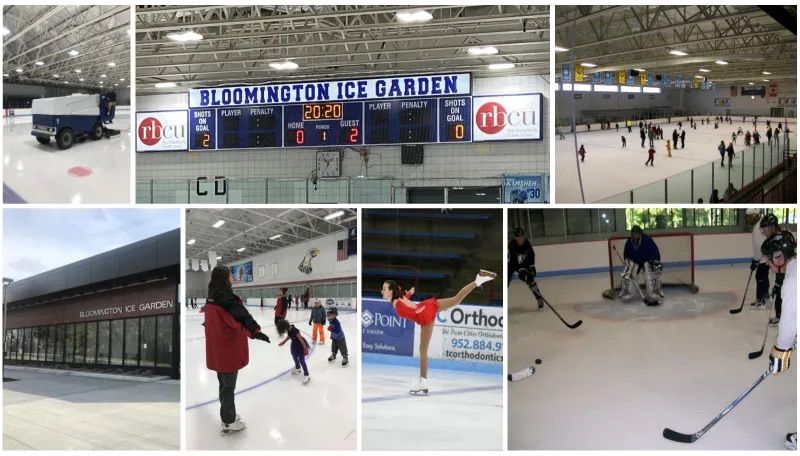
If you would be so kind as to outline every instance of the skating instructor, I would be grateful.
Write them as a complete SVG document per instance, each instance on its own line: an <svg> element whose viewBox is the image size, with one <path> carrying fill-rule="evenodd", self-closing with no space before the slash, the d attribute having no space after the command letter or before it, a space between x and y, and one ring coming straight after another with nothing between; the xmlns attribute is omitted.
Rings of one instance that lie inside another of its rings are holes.
<svg viewBox="0 0 800 456"><path fill-rule="evenodd" d="M244 306L241 299L233 293L231 273L228 267L219 265L213 269L208 287L207 304L203 307L206 342L206 364L208 369L216 371L219 384L220 416L222 423L222 433L244 430L246 426L235 412L234 394L238 371L249 364L248 338L254 338L269 343L270 339L261 332L261 328Z"/></svg>

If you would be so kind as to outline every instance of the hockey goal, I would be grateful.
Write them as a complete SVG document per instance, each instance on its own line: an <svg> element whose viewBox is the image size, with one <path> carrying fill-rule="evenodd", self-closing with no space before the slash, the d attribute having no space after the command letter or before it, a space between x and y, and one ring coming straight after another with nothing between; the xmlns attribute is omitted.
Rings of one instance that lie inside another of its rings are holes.
<svg viewBox="0 0 800 456"><path fill-rule="evenodd" d="M692 293L696 293L699 289L695 283L694 237L692 233L684 232L662 234L649 234L655 242L659 250L663 267L662 278L662 287L688 287ZM605 291L603 295L608 298L613 298L614 293L620 289L620 275L622 270L624 247L630 236L612 236L608 241L608 250L610 289ZM641 283L643 274L639 277Z"/></svg>

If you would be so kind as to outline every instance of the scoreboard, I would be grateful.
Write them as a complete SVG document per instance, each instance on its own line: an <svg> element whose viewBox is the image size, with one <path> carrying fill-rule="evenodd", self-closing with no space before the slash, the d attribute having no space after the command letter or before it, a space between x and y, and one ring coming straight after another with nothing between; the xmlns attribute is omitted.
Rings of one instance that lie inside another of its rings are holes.
<svg viewBox="0 0 800 456"><path fill-rule="evenodd" d="M359 101L323 102L277 105L189 109L189 150L197 150L347 146L465 142L472 142L472 96L466 96Z"/></svg>

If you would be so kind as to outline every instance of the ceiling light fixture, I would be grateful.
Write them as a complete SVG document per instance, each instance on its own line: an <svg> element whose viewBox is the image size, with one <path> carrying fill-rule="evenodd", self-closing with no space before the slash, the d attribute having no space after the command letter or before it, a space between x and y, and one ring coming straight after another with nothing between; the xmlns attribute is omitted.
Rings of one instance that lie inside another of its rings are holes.
<svg viewBox="0 0 800 456"><path fill-rule="evenodd" d="M180 42L188 42L199 41L203 39L203 35L197 33L192 31L186 31L181 33L175 33L175 32L167 34L166 37L172 40Z"/></svg>
<svg viewBox="0 0 800 456"><path fill-rule="evenodd" d="M298 68L300 66L296 63L291 61L286 61L284 62L275 62L269 63L269 66L274 69L279 70L293 70Z"/></svg>
<svg viewBox="0 0 800 456"><path fill-rule="evenodd" d="M689 54L685 52L678 50L670 50L669 53L676 56L685 56Z"/></svg>
<svg viewBox="0 0 800 456"><path fill-rule="evenodd" d="M69 53L69 55L74 56L72 57L79 55L79 51L75 50L71 50L67 53Z"/></svg>
<svg viewBox="0 0 800 456"><path fill-rule="evenodd" d="M719 65L728 65L728 62L723 60L716 60L715 63Z"/></svg>
<svg viewBox="0 0 800 456"><path fill-rule="evenodd" d="M399 22L404 23L417 23L426 22L432 20L433 16L428 12L423 9L407 9L403 10L396 11L396 17Z"/></svg>
<svg viewBox="0 0 800 456"><path fill-rule="evenodd" d="M278 235L274 235L270 237L269 236L269 240L275 240L283 236L280 234L276 234Z"/></svg>
<svg viewBox="0 0 800 456"><path fill-rule="evenodd" d="M702 68L701 69L700 67L699 72L706 73L710 72L710 70Z"/></svg>
<svg viewBox="0 0 800 456"><path fill-rule="evenodd" d="M510 63L501 63L491 64L487 67L491 70L499 70L510 69L515 67L515 64L508 62Z"/></svg>
<svg viewBox="0 0 800 456"><path fill-rule="evenodd" d="M172 88L177 86L177 84L173 82L159 82L161 83L156 83L155 86L157 88Z"/></svg>
<svg viewBox="0 0 800 456"><path fill-rule="evenodd" d="M570 49L558 46L554 46L554 50L557 52L565 52L569 50Z"/></svg>
<svg viewBox="0 0 800 456"><path fill-rule="evenodd" d="M343 214L344 216L344 211L342 211L340 210L329 214L324 217L325 220L328 221L342 216Z"/></svg>
<svg viewBox="0 0 800 456"><path fill-rule="evenodd" d="M597 66L596 64L585 62L581 63L580 62L580 66L588 68L593 68Z"/></svg>
<svg viewBox="0 0 800 456"><path fill-rule="evenodd" d="M225 224L225 220L219 220L212 225L214 228L218 228Z"/></svg>
<svg viewBox="0 0 800 456"><path fill-rule="evenodd" d="M238 248L236 251L240 253L244 251L245 249L245 247L240 247L242 248Z"/></svg>
<svg viewBox="0 0 800 456"><path fill-rule="evenodd" d="M44 64L44 62L40 61L36 61L35 64L37 66L43 66Z"/></svg>
<svg viewBox="0 0 800 456"><path fill-rule="evenodd" d="M467 50L470 55L480 56L485 55L493 55L498 53L500 51L496 47L492 46L472 46Z"/></svg>
<svg viewBox="0 0 800 456"><path fill-rule="evenodd" d="M196 239L189 239L191 240L187 241L187 245L192 245L196 243Z"/></svg>

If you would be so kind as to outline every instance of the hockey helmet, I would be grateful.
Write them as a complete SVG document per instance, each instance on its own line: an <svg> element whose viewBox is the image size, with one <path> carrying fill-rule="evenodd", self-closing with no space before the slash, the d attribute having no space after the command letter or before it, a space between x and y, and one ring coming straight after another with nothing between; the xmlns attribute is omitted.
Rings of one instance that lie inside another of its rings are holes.
<svg viewBox="0 0 800 456"><path fill-rule="evenodd" d="M327 308L326 313L328 315L338 315L338 311L336 307L334 306Z"/></svg>
<svg viewBox="0 0 800 456"><path fill-rule="evenodd" d="M759 224L759 228L765 228L771 226L778 226L779 222L777 216L773 213L766 213L762 218Z"/></svg>
<svg viewBox="0 0 800 456"><path fill-rule="evenodd" d="M642 234L643 232L642 228L638 225L634 225L631 229L631 234Z"/></svg>
<svg viewBox="0 0 800 456"><path fill-rule="evenodd" d="M773 235L763 242L761 246L761 253L768 258L773 259L776 252L780 252L785 259L787 260L796 256L796 250L797 246L795 237L788 231L781 231L781 232Z"/></svg>

